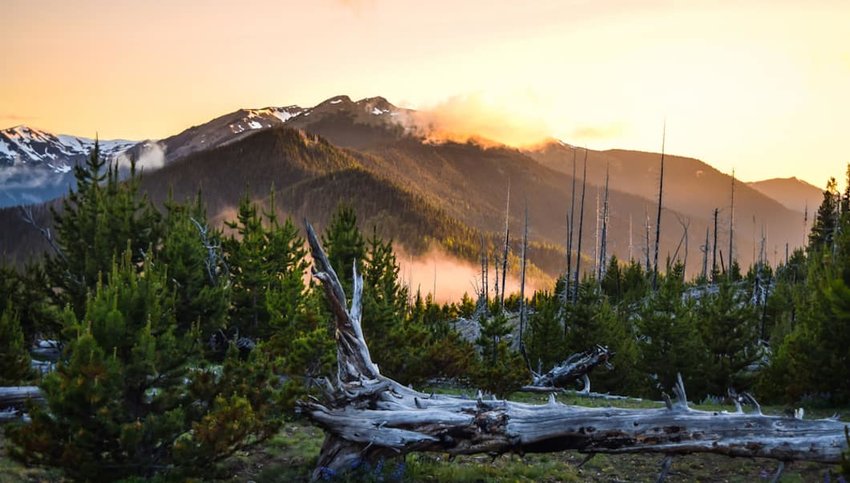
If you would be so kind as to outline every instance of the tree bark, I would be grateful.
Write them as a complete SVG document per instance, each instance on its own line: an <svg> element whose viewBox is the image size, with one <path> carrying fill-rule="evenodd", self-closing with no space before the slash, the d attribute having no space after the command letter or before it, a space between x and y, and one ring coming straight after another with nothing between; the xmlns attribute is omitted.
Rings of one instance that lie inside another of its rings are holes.
<svg viewBox="0 0 850 483"><path fill-rule="evenodd" d="M312 228L308 223L307 233L314 260L313 273L322 283L335 318L338 364L337 383L326 382L325 400L302 401L298 404L303 413L327 433L313 478L342 473L360 462L416 451L437 451L451 454L548 452L575 450L585 453L663 453L669 455L704 452L738 456L774 458L781 461L802 460L837 463L846 447L844 432L845 423L832 419L810 421L794 418L762 415L756 404L756 411L728 413L693 410L689 408L681 378L675 388L676 402L666 399L666 408L647 409L591 408L559 404L551 394L549 404L537 405L498 400L489 401L417 392L381 375L371 358L361 328L362 277L355 269L353 299L349 308L339 280L323 251Z"/></svg>

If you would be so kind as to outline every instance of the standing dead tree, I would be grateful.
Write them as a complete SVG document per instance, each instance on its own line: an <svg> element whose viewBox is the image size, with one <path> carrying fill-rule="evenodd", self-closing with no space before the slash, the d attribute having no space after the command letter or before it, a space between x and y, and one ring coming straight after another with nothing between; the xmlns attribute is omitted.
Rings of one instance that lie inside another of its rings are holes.
<svg viewBox="0 0 850 483"><path fill-rule="evenodd" d="M587 149L585 148L582 189L579 213L579 227L577 243L576 258L576 268L574 276L573 293L572 299L575 303L578 299L578 295L580 271L581 259L581 252L583 231L584 209L586 189L587 173Z"/></svg>
<svg viewBox="0 0 850 483"><path fill-rule="evenodd" d="M734 203L735 181L735 173L733 168L731 179L730 209L729 232L729 240L728 263L729 268L731 272L731 270L734 259L733 254L734 230Z"/></svg>
<svg viewBox="0 0 850 483"><path fill-rule="evenodd" d="M609 216L609 170L610 166L606 166L606 172L602 218L602 228L600 238L599 266L597 274L597 281L601 283L602 278L605 273L607 261L607 240Z"/></svg>
<svg viewBox="0 0 850 483"><path fill-rule="evenodd" d="M566 274L564 282L564 290L562 304L564 308L571 297L572 261L572 256L574 232L575 204L576 176L576 159L577 149L573 147L572 180L572 184L570 210L567 220L567 260ZM564 325L566 326L566 321Z"/></svg>
<svg viewBox="0 0 850 483"><path fill-rule="evenodd" d="M527 308L525 296L526 272L527 268L528 248L528 207L526 199L524 222L524 231L522 245L521 272L520 289L520 315L519 338L519 347L524 354L524 329L527 322Z"/></svg>
<svg viewBox="0 0 850 483"><path fill-rule="evenodd" d="M509 244L509 221L510 199L510 182L508 185L507 193L505 217L505 233L502 258L501 257L502 267L501 292L498 296L500 308L504 310L504 303L506 280L506 275L508 266Z"/></svg>
<svg viewBox="0 0 850 483"><path fill-rule="evenodd" d="M666 120L665 122L662 139L662 145L660 169L659 184L659 188L657 208L656 226L653 269L652 286L653 291L657 290L658 261L660 240L660 228L662 208L663 185L664 179L664 164L666 133Z"/></svg>
<svg viewBox="0 0 850 483"><path fill-rule="evenodd" d="M596 453L660 453L668 456L693 453L713 453L734 456L774 458L781 461L804 460L836 464L847 446L844 434L845 423L832 419L812 420L764 415L752 399L755 411L745 414L741 408L735 413L700 411L689 408L681 377L674 389L676 401L666 398L666 407L654 409L590 408L560 404L551 395L548 404L538 405L499 400L470 399L418 392L382 375L372 360L361 329L363 282L355 267L352 302L349 306L341 284L321 247L313 228L307 224L307 235L314 259L313 274L322 284L335 321L337 346L337 375L335 384L325 380L325 398L299 402L300 410L315 424L324 429L326 436L313 477L342 473L364 461L375 462L382 458L418 451L431 451L451 454L552 452L575 450L592 455Z"/></svg>

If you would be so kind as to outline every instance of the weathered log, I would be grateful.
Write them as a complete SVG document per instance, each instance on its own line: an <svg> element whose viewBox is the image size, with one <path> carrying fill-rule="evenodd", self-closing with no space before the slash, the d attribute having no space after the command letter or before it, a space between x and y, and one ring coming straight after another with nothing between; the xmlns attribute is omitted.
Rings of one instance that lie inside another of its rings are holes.
<svg viewBox="0 0 850 483"><path fill-rule="evenodd" d="M14 408L19 409L23 408L29 400L40 403L44 402L43 394L38 386L15 386L13 387L0 387L0 409Z"/></svg>
<svg viewBox="0 0 850 483"><path fill-rule="evenodd" d="M523 387L522 391L533 392L544 392L556 390L562 388L575 381L580 379L584 382L582 392L590 392L589 374L596 367L600 365L610 366L609 360L613 354L604 346L599 345L587 351L573 354L545 374L532 373L533 383Z"/></svg>
<svg viewBox="0 0 850 483"><path fill-rule="evenodd" d="M39 404L44 404L44 397L38 387L34 386L16 386L12 387L0 387L0 424L16 421L22 418L26 419L26 415L23 411L26 407L27 401L32 401Z"/></svg>
<svg viewBox="0 0 850 483"><path fill-rule="evenodd" d="M44 360L52 362L56 362L61 357L62 345L60 342L53 340L39 340L34 347L29 350L32 357L39 360Z"/></svg>
<svg viewBox="0 0 850 483"><path fill-rule="evenodd" d="M313 275L322 282L335 318L338 362L337 384L326 382L327 394L324 400L302 401L299 405L303 413L327 433L313 478L342 472L360 462L415 451L437 451L451 454L548 452L574 450L586 453L625 453L648 452L671 455L703 452L739 456L773 458L781 461L802 460L836 463L845 447L844 423L833 419L814 420L762 415L760 410L746 414L741 410L733 413L692 410L688 406L684 386L680 379L674 390L677 399L675 403L668 398L666 408L648 409L593 408L563 405L551 394L548 404L536 405L499 400L488 401L417 392L381 375L371 358L361 330L362 277L355 270L353 300L349 309L341 285L309 223L307 232L314 259Z"/></svg>

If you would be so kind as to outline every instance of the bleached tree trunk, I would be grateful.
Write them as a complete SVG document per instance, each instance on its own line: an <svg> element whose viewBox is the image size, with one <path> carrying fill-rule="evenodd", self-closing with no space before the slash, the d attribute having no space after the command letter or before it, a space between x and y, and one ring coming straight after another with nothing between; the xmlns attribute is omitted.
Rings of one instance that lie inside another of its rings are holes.
<svg viewBox="0 0 850 483"><path fill-rule="evenodd" d="M356 466L361 461L370 461L415 451L433 451L451 454L549 452L576 450L585 453L629 453L646 452L672 455L704 452L736 456L773 458L782 461L802 460L837 463L845 447L844 423L833 419L811 420L763 415L756 404L756 411L731 413L691 410L680 378L674 390L676 402L667 398L666 408L651 409L589 408L559 404L551 395L548 404L538 405L498 400L488 401L417 392L382 375L372 361L361 327L362 276L354 271L353 296L350 307L336 273L326 257L312 228L308 223L307 233L314 260L313 274L322 284L335 320L337 347L337 375L335 383L326 382L326 394L323 400L301 401L298 407L312 422L324 429L326 436L313 477L317 479L330 474L338 474Z"/></svg>

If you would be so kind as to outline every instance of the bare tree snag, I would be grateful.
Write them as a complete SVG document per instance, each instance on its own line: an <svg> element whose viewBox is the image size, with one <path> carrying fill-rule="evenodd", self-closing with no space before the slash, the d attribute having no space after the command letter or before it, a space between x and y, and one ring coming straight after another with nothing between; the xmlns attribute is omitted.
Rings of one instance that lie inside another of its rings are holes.
<svg viewBox="0 0 850 483"><path fill-rule="evenodd" d="M500 308L504 310L504 301L506 282L506 275L508 266L509 244L509 220L510 198L510 182L508 183L505 216L505 234L502 258L502 266L501 293L498 295Z"/></svg>
<svg viewBox="0 0 850 483"><path fill-rule="evenodd" d="M656 226L653 269L652 288L654 292L657 288L658 260L660 240L660 228L662 208L663 185L664 177L664 164L666 133L666 120L665 120L662 138L662 145L660 169L659 184L659 190L657 208Z"/></svg>
<svg viewBox="0 0 850 483"><path fill-rule="evenodd" d="M844 423L833 419L811 420L739 412L731 413L693 410L689 408L681 378L674 389L675 402L667 398L666 408L648 409L591 408L560 404L552 394L547 404L537 405L498 400L490 401L421 393L382 376L370 356L361 328L362 276L355 271L352 303L349 307L339 279L327 259L312 228L307 224L307 233L314 259L313 274L322 283L335 319L338 363L337 383L327 382L324 400L303 401L298 405L303 413L327 433L313 478L344 472L360 462L416 451L434 451L452 454L548 452L575 450L585 453L630 453L645 452L672 455L703 452L737 456L773 458L782 461L803 460L837 464L846 445Z"/></svg>
<svg viewBox="0 0 850 483"><path fill-rule="evenodd" d="M573 294L573 302L575 303L578 299L578 294L581 259L581 252L583 229L584 209L586 189L587 173L587 148L585 149L582 190L580 199L579 218L579 228L577 241L576 260L576 270L574 275Z"/></svg>

